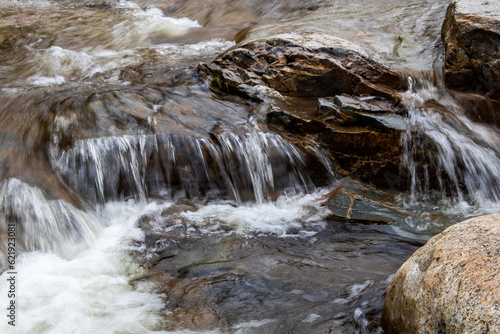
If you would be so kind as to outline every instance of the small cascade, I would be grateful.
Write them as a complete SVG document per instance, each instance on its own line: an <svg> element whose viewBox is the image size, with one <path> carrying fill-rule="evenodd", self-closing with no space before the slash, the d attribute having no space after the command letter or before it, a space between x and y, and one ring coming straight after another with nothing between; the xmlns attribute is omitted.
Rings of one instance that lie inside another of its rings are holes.
<svg viewBox="0 0 500 334"><path fill-rule="evenodd" d="M439 199L450 199L454 202L460 202L465 201L471 204L480 204L486 201L493 202L500 202L500 137L495 130L487 126L474 123L465 117L460 107L448 96L443 96L446 92L441 92L428 81L416 82L410 78L410 88L403 101L408 110L408 130L402 135L402 142L405 152L403 159L403 166L410 175L412 200L430 199L431 190L437 190ZM434 100L439 101L442 107L427 106L426 102Z"/></svg>
<svg viewBox="0 0 500 334"><path fill-rule="evenodd" d="M238 134L226 132L217 136L218 145L207 139L199 139L187 136L158 134L152 135L109 137L76 141L71 149L64 151L52 149L52 166L62 180L87 201L96 204L129 198L144 200L149 197L172 199L179 198L227 198L240 203L244 201L255 201L259 203L275 198L277 194L284 192L292 193L313 191L314 187L305 170L305 164L299 152L295 147L276 135L255 131Z"/></svg>
<svg viewBox="0 0 500 334"><path fill-rule="evenodd" d="M0 271L6 264L7 232L10 226L15 228L16 252L41 250L46 251L53 251L66 257L72 257L97 239L97 235L105 225L94 215L77 209L63 200L48 199L46 195L38 188L29 185L17 179L5 179L0 184Z"/></svg>
<svg viewBox="0 0 500 334"><path fill-rule="evenodd" d="M127 137L106 137L74 142L73 148L67 151L57 152L59 156L52 160L53 167L68 184L87 200L93 203L102 203L109 200L117 200L124 196L130 195L137 199L145 199L146 193L144 176L146 168L145 155L145 137L125 136Z"/></svg>
<svg viewBox="0 0 500 334"><path fill-rule="evenodd" d="M283 191L295 193L300 192L310 192L314 187L305 171L306 167L298 150L292 145L277 135L254 130L247 133L237 135L233 133L226 132L218 136L226 166L233 182L237 186L239 199L247 200L248 193L253 193L256 202L261 203L274 197L272 192Z"/></svg>

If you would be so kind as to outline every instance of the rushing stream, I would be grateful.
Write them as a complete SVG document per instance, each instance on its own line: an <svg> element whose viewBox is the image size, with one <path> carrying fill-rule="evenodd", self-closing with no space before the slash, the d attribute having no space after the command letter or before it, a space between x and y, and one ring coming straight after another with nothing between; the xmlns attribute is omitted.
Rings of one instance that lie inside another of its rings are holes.
<svg viewBox="0 0 500 334"><path fill-rule="evenodd" d="M1 313L0 333L382 333L378 323L388 283L401 264L431 236L466 217L496 212L500 198L500 134L496 127L472 122L432 75L438 72L443 52L439 33L448 1L409 1L397 5L393 1L203 0L0 0L0 309L8 308L9 272L17 272L15 328ZM196 75L184 73L201 62L207 62L240 40L291 32L333 34L363 46L374 59L408 72L410 86L402 101L408 111L401 140L405 153L400 173L410 179L411 189L406 193L387 192L401 209L412 214L388 225L378 221L342 219L333 216L325 204L332 190L342 185L379 194L369 186L339 178L327 154L314 147L314 160L278 134L271 132L240 97L218 97ZM9 263L8 231L16 234L15 264ZM424 104L430 100L439 102L439 109ZM433 152L422 159L420 152Z"/></svg>

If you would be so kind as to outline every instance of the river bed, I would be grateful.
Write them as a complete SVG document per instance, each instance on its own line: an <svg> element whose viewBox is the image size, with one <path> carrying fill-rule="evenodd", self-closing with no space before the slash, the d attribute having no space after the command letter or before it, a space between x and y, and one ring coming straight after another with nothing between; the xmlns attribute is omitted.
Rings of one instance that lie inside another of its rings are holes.
<svg viewBox="0 0 500 334"><path fill-rule="evenodd" d="M496 128L470 121L435 78L443 61L440 31L448 1L410 1L400 5L390 1L273 1L67 0L0 0L0 232L6 234L9 224L15 225L16 245L15 270L18 279L16 287L16 327L0 321L1 333L383 333L378 323L388 283L401 264L431 237L450 225L471 216L496 212L500 198L500 136ZM237 96L217 96L193 71L199 62L209 62L237 42L284 33L337 35L359 45L376 60L407 73L410 87L403 100L408 110L406 135L401 138L409 156L403 167L412 180L410 191L380 190L338 177L326 157L318 154L319 173L311 174L307 155L268 128L255 116L252 104ZM342 185L389 198L392 205L411 214L388 224L375 219L350 219L334 216L328 202L333 191ZM437 168L446 178L440 193L427 192L428 172L417 169L410 153L429 146L412 135L415 130L426 131L437 149ZM8 289L7 245L2 245L0 292L3 301ZM424 112L421 101L433 99L446 107L446 111ZM456 172L456 165L466 165L466 172Z"/></svg>

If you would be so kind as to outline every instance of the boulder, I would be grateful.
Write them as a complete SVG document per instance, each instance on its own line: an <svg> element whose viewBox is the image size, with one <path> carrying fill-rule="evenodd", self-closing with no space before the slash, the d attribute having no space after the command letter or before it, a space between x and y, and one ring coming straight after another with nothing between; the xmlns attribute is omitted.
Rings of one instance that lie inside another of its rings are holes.
<svg viewBox="0 0 500 334"><path fill-rule="evenodd" d="M306 37L292 34L282 34L270 38L253 40L237 45L219 56L206 68L214 77L212 86L237 92L242 92L250 86L265 85L281 93L289 96L310 97L323 97L343 94L358 95L371 95L392 99L395 91L405 90L408 86L403 75L370 59L360 47L342 39L331 36L315 34Z"/></svg>
<svg viewBox="0 0 500 334"><path fill-rule="evenodd" d="M500 214L496 215L477 217L452 226L434 237L423 247L418 250L399 270L393 278L388 289L382 316L382 325L386 333L414 334L423 333L500 333L500 243Z"/></svg>
<svg viewBox="0 0 500 334"><path fill-rule="evenodd" d="M306 36L291 34L282 34L265 39L258 39L239 44L220 55L212 63L199 66L199 70L209 75L211 89L222 95L233 94L242 96L257 103L256 111L259 116L264 115L269 127L306 151L316 147L329 153L329 158L338 173L388 188L384 176L386 172L399 173L401 150L401 131L407 131L402 109L398 106L400 93L407 90L407 81L402 74L371 59L362 48L345 40L328 35L314 34Z"/></svg>
<svg viewBox="0 0 500 334"><path fill-rule="evenodd" d="M446 60L444 68L444 78L446 85L450 88L467 92L481 93L500 101L500 3L491 1L459 0L449 6L442 29L442 36L446 53Z"/></svg>
<svg viewBox="0 0 500 334"><path fill-rule="evenodd" d="M387 183L386 174L399 174L402 149L401 144L401 132L406 130L406 123L404 117L400 115L397 107L382 99L372 99L387 108L382 108L357 97L345 95L340 95L330 98L319 98L315 109L302 105L288 109L271 108L266 115L266 119L271 129L277 131L298 146L307 151L311 146L320 145L327 153L338 173L387 189L396 185ZM401 179L397 186L398 190L407 187L406 181Z"/></svg>

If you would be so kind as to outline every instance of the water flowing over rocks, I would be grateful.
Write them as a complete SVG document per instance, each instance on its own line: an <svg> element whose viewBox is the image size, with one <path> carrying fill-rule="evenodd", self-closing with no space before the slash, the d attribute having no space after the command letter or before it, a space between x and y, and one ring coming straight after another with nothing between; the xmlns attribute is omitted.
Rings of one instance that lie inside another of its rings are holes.
<svg viewBox="0 0 500 334"><path fill-rule="evenodd" d="M400 237L387 224L336 218L318 219L329 212L320 206L303 206L304 198L281 199L276 208L271 203L236 207L222 203L207 207L191 201L179 201L157 213L142 215L139 224L145 233L144 246L136 249L149 251L147 257L140 257L145 274L133 281L132 285L151 280L159 293L165 294L166 322L166 330L174 330L179 327L194 330L212 330L218 328L226 332L234 332L243 327L250 333L315 332L350 332L353 327L373 334L379 331L377 309L382 306L373 296L383 294L388 280L383 273L386 268L396 269L389 263L414 251L422 243ZM355 303L357 311L354 318L342 311L344 306ZM281 224L292 211L296 211L294 222ZM236 223L235 215L247 215L244 222ZM332 264L345 269L344 273L329 269ZM386 255L377 259L380 249L388 247ZM376 271L376 279L368 279L367 272ZM261 214L267 216L265 224L257 219ZM364 257L353 256L360 249ZM348 283L356 276L356 285ZM368 296L369 303L362 302ZM315 240L309 243L311 235ZM263 227L268 233L262 233Z"/></svg>
<svg viewBox="0 0 500 334"><path fill-rule="evenodd" d="M384 298L393 273L426 241L461 218L497 212L500 199L500 132L490 124L498 119L496 27L483 11L480 19L464 14L463 0L450 8L443 32L448 57L443 76L451 90L443 85L441 73L430 73L443 51L439 33L449 0L409 0L403 4L388 0L213 0L0 0L0 271L9 267L13 250L6 240L15 225L19 280L20 332L87 333L102 331L140 333L150 332L271 333L381 333L380 320ZM470 251L479 265L494 253L478 254L487 241ZM463 273L477 265L467 258L458 264ZM474 301L461 285L457 294ZM459 80L478 77L469 87ZM497 277L485 277L484 286L497 281ZM0 333L13 331L2 321ZM6 286L3 271L0 290Z"/></svg>
<svg viewBox="0 0 500 334"><path fill-rule="evenodd" d="M442 29L442 37L446 52L443 74L446 85L452 89L473 94L458 94L462 100L469 101L481 107L473 111L469 108L471 114L477 119L481 119L488 122L497 122L500 111L500 17L500 6L495 2L486 2L467 0L458 0L449 6ZM486 96L486 99L478 97L477 93Z"/></svg>
<svg viewBox="0 0 500 334"><path fill-rule="evenodd" d="M270 127L307 151L319 147L330 155L338 172L379 185L387 184L385 175L398 173L402 151L399 138L405 127L403 118L404 108L398 106L399 94L408 88L407 82L402 74L371 59L361 47L337 37L315 34L305 36L284 34L273 37L245 42L226 51L209 64L200 66L200 70L211 75L211 88L222 94L233 93L248 97L260 104L257 112L264 116Z"/></svg>
<svg viewBox="0 0 500 334"><path fill-rule="evenodd" d="M385 332L389 334L394 333L496 333L500 331L500 247L498 243L500 236L500 215L474 218L455 225L432 238L425 246L420 249L401 267L392 280L388 290L383 311L382 322Z"/></svg>

